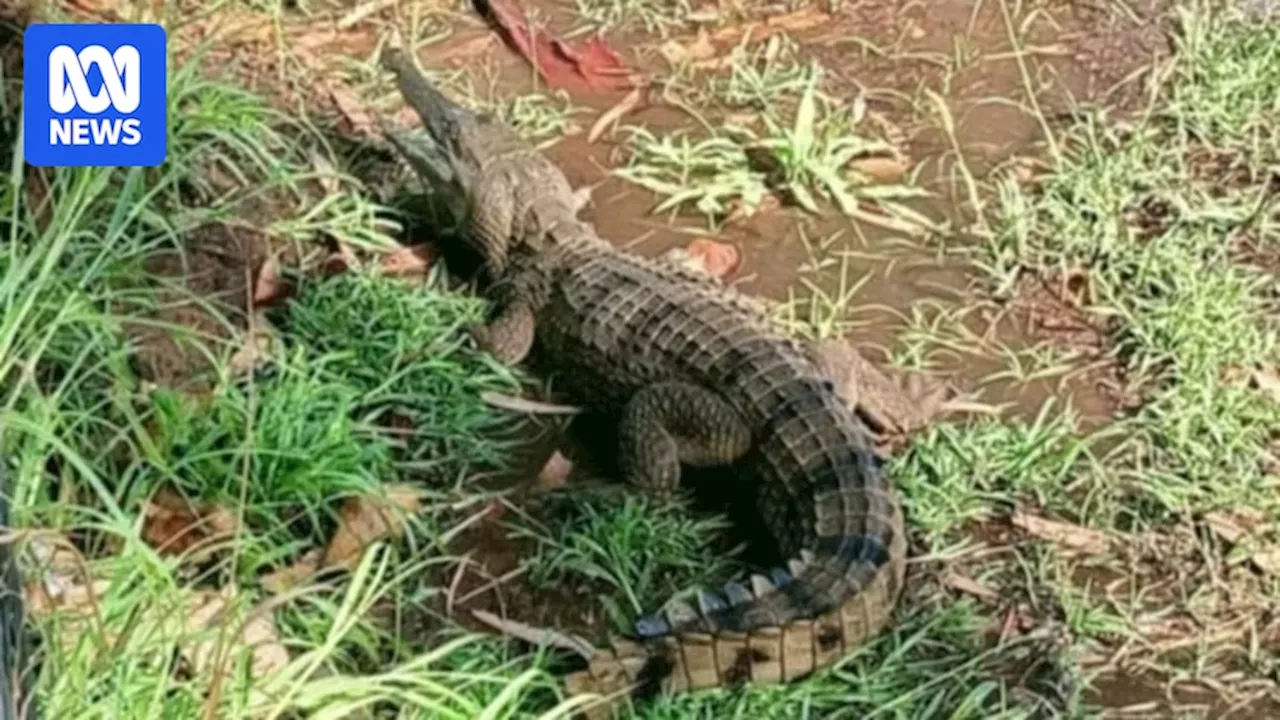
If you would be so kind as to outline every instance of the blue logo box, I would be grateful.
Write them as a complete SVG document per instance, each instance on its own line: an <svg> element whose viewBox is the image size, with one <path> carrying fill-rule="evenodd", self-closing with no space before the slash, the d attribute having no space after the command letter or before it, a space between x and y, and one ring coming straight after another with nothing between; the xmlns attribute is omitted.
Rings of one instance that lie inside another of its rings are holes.
<svg viewBox="0 0 1280 720"><path fill-rule="evenodd" d="M24 132L23 151L25 161L35 166L100 167L157 166L167 155L167 34L159 24L32 24L25 30L23 85Z"/></svg>

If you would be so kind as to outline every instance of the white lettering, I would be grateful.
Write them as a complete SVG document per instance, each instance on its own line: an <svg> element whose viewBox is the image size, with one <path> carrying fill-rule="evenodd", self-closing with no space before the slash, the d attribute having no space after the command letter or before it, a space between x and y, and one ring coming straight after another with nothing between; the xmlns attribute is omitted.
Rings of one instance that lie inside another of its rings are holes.
<svg viewBox="0 0 1280 720"><path fill-rule="evenodd" d="M71 125L69 120L50 119L50 144L55 145L66 145L71 143Z"/></svg>
<svg viewBox="0 0 1280 720"><path fill-rule="evenodd" d="M122 45L112 54L100 45L90 45L77 53L66 45L59 45L49 52L49 106L56 113L65 114L78 107L81 111L92 114L101 113L111 106L119 113L132 113L139 107L141 98L140 54L133 45ZM104 82L97 93L90 93L87 76L91 67L97 65Z"/></svg>
<svg viewBox="0 0 1280 720"><path fill-rule="evenodd" d="M120 145L133 146L141 142L142 138L140 121L136 119L95 119L78 118L60 120L56 119L50 120L50 145Z"/></svg>
<svg viewBox="0 0 1280 720"><path fill-rule="evenodd" d="M124 139L122 141L124 145L131 146L137 145L142 139L140 124L138 119L131 118L123 121Z"/></svg>

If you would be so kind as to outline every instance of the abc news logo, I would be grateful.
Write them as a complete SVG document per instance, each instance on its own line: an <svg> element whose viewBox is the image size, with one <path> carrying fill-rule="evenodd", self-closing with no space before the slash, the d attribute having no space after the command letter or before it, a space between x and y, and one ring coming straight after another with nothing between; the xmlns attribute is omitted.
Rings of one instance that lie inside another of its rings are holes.
<svg viewBox="0 0 1280 720"><path fill-rule="evenodd" d="M30 164L40 166L154 166L162 163L167 152L167 36L159 24L32 24L24 34L24 157Z"/></svg>
<svg viewBox="0 0 1280 720"><path fill-rule="evenodd" d="M48 103L53 112L64 115L78 108L85 113L98 115L110 107L122 114L130 114L137 110L141 100L140 57L137 48L131 45L122 45L113 54L100 45L91 45L77 52L67 45L59 45L49 53ZM54 145L136 145L142 140L141 121L136 118L54 118L50 120L50 143ZM85 70L94 67L101 73L102 85L97 93L91 92Z"/></svg>

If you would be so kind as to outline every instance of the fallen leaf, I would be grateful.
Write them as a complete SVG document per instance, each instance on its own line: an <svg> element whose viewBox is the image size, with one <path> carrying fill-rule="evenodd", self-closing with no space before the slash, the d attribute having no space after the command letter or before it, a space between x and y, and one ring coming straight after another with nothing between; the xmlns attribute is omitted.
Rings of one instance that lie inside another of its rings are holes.
<svg viewBox="0 0 1280 720"><path fill-rule="evenodd" d="M1280 574L1280 549L1260 536L1270 528L1261 513L1247 508L1230 512L1215 511L1205 515L1205 521L1211 531L1229 543L1238 546L1239 550L1247 554L1248 560L1259 570L1268 574Z"/></svg>
<svg viewBox="0 0 1280 720"><path fill-rule="evenodd" d="M1265 393L1273 402L1280 403L1280 375L1275 368L1255 368L1251 374L1251 379L1258 389Z"/></svg>
<svg viewBox="0 0 1280 720"><path fill-rule="evenodd" d="M1095 555L1105 553L1111 544L1107 535L1099 531L1073 524L1056 521L1030 514L1019 508L1014 513L1011 519L1013 525L1036 537L1050 541L1087 554Z"/></svg>
<svg viewBox="0 0 1280 720"><path fill-rule="evenodd" d="M540 470L530 488L530 492L539 493L546 492L564 487L573 469L573 463L557 449Z"/></svg>
<svg viewBox="0 0 1280 720"><path fill-rule="evenodd" d="M289 665L289 652L280 642L272 617L268 614L262 613L244 618L237 617L238 613L231 611L228 592L205 591L191 592L188 598L185 626L188 633L200 633L200 638L181 647L181 654L191 666L193 674L203 675L212 671L219 652L219 625L228 623L241 630L233 646L238 650L247 649L251 651L251 669L255 678Z"/></svg>
<svg viewBox="0 0 1280 720"><path fill-rule="evenodd" d="M723 279L735 271L741 262L741 256L736 247L732 244L704 239L697 239L686 246L686 250L690 256L702 264L708 274L716 278Z"/></svg>
<svg viewBox="0 0 1280 720"><path fill-rule="evenodd" d="M636 86L625 97L612 107L602 113L590 129L587 136L587 143L594 143L604 132L606 128L616 125L619 120L639 106L642 98L642 88Z"/></svg>
<svg viewBox="0 0 1280 720"><path fill-rule="evenodd" d="M347 31L369 17L395 5L398 0L372 0L374 1L359 5L337 22L337 31Z"/></svg>
<svg viewBox="0 0 1280 720"><path fill-rule="evenodd" d="M365 547L384 538L402 536L404 529L404 515L416 514L421 508L418 490L410 485L386 485L386 496L354 496L346 498L339 512L338 527L325 550L321 563L322 567L342 566L350 570L357 566Z"/></svg>
<svg viewBox="0 0 1280 720"><path fill-rule="evenodd" d="M228 510L216 504L190 501L172 487L164 487L152 495L143 508L142 539L163 555L181 555L191 551L233 537L238 528L237 518Z"/></svg>
<svg viewBox="0 0 1280 720"><path fill-rule="evenodd" d="M719 282L719 278L712 276L705 264L703 257L693 255L684 247L673 247L658 256L658 260L666 263L703 276L710 280Z"/></svg>
<svg viewBox="0 0 1280 720"><path fill-rule="evenodd" d="M1272 575L1280 575L1280 548L1268 547L1269 548L1259 550L1253 553L1250 558L1254 565L1262 572Z"/></svg>
<svg viewBox="0 0 1280 720"><path fill-rule="evenodd" d="M301 584L312 577L319 571L321 561L323 557L323 550L315 548L301 556L295 563L260 577L259 581L264 589L273 594L281 594Z"/></svg>
<svg viewBox="0 0 1280 720"><path fill-rule="evenodd" d="M346 121L348 126L346 130L353 133L370 137L379 136L377 124L372 116L356 96L349 90L339 85L329 84L327 88L336 108Z"/></svg>
<svg viewBox="0 0 1280 720"><path fill-rule="evenodd" d="M351 271L359 267L360 263L352 250L344 243L340 241L335 241L336 248L325 257L322 263L321 271L326 276L333 276Z"/></svg>
<svg viewBox="0 0 1280 720"><path fill-rule="evenodd" d="M481 36L461 37L457 40L432 46L431 58L434 63L452 63L469 60L485 52L494 46L494 37L487 32Z"/></svg>
<svg viewBox="0 0 1280 720"><path fill-rule="evenodd" d="M555 415L578 414L582 412L582 408L575 406L554 404L514 397L490 391L486 391L481 393L481 399L486 403L494 407L511 411L532 414L550 414Z"/></svg>
<svg viewBox="0 0 1280 720"><path fill-rule="evenodd" d="M432 249L426 245L414 245L398 249L382 256L379 265L384 275L395 277L425 277L429 270L434 259Z"/></svg>
<svg viewBox="0 0 1280 720"><path fill-rule="evenodd" d="M589 641L576 635L569 634L546 628L538 628L512 620L502 619L492 613L482 610L472 610L472 614L479 620L504 634L524 641L532 645L539 646L549 645L577 653L584 658L588 658L597 651Z"/></svg>
<svg viewBox="0 0 1280 720"><path fill-rule="evenodd" d="M687 44L675 39L669 40L660 46L659 52L671 65L676 66L693 61L703 61L716 57L717 49L712 43L708 34L704 28L699 28L696 38Z"/></svg>
<svg viewBox="0 0 1280 720"><path fill-rule="evenodd" d="M942 577L943 585L954 590L985 600L997 601L1001 598L998 592L975 580L949 569Z"/></svg>
<svg viewBox="0 0 1280 720"><path fill-rule="evenodd" d="M274 332L263 310L257 310L249 327L242 336L241 345L228 361L228 368L233 375L243 375L254 371L270 359L274 343Z"/></svg>
<svg viewBox="0 0 1280 720"><path fill-rule="evenodd" d="M314 148L308 150L309 159L317 173L317 181L326 194L333 195L342 191L337 178L338 172L331 161Z"/></svg>
<svg viewBox="0 0 1280 720"><path fill-rule="evenodd" d="M1220 511L1210 512L1204 517L1209 529L1229 543L1237 543L1243 538L1257 531L1264 521L1260 513L1255 511L1241 510L1231 513Z"/></svg>
<svg viewBox="0 0 1280 720"><path fill-rule="evenodd" d="M573 45L550 35L543 30L531 28L524 13L513 0L488 0L486 17L510 45L532 65L549 87L582 92L629 89L633 86L633 73L625 67L619 55L598 34L582 44Z"/></svg>
<svg viewBox="0 0 1280 720"><path fill-rule="evenodd" d="M894 158L886 157L866 157L852 160L849 164L850 169L876 184L895 184L901 182L905 177L907 170L906 166L900 161Z"/></svg>
<svg viewBox="0 0 1280 720"><path fill-rule="evenodd" d="M798 11L774 16L760 22L754 22L743 25L723 28L710 36L710 41L717 46L737 45L748 34L753 41L762 41L779 34L788 34L823 26L833 21L832 15L822 10L817 6L809 6Z"/></svg>
<svg viewBox="0 0 1280 720"><path fill-rule="evenodd" d="M291 295L293 290L292 285L282 274L277 256L273 253L263 263L259 269L256 277L252 299L252 304L256 307L263 307L277 304Z"/></svg>

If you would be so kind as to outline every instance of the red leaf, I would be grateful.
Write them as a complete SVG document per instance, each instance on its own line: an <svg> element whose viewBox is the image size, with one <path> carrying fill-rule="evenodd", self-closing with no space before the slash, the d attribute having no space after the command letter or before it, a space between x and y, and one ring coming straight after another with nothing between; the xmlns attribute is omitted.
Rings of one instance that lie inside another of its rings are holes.
<svg viewBox="0 0 1280 720"><path fill-rule="evenodd" d="M423 245L409 247L404 247L383 256L380 266L384 274L393 277L426 276L434 259L431 248Z"/></svg>
<svg viewBox="0 0 1280 720"><path fill-rule="evenodd" d="M704 239L698 239L691 242L686 249L687 253L703 266L706 272L718 279L722 279L736 270L740 263L741 257L736 247L730 244Z"/></svg>
<svg viewBox="0 0 1280 720"><path fill-rule="evenodd" d="M541 29L531 29L525 15L514 0L487 0L487 17L510 45L531 63L549 87L575 91L625 90L633 86L632 72L625 67L620 56L598 35L579 45L573 45L550 35Z"/></svg>

